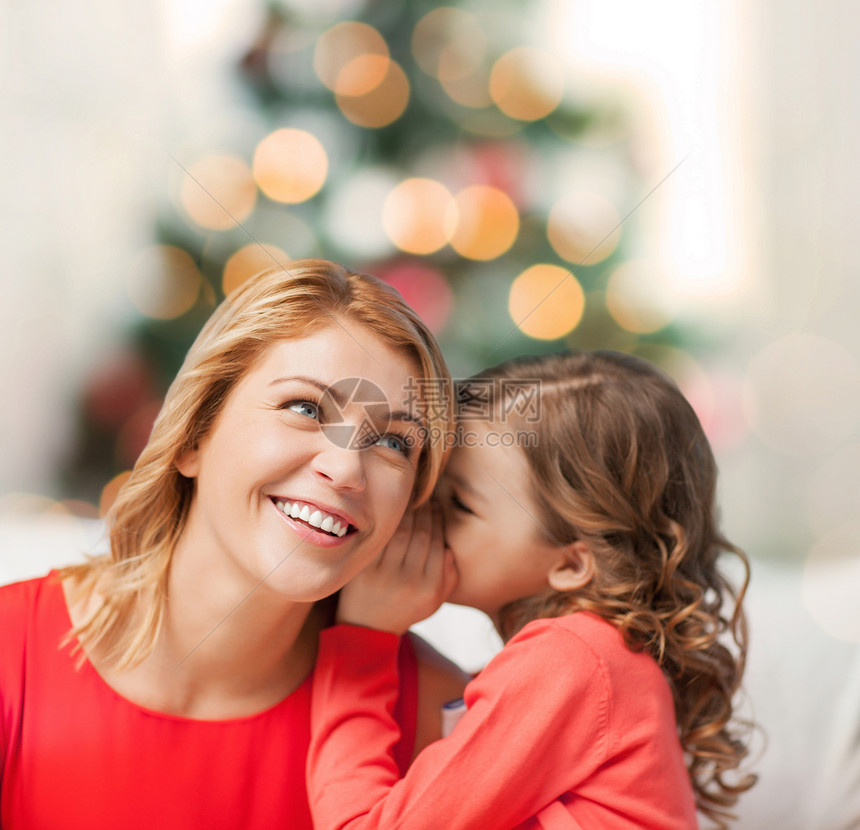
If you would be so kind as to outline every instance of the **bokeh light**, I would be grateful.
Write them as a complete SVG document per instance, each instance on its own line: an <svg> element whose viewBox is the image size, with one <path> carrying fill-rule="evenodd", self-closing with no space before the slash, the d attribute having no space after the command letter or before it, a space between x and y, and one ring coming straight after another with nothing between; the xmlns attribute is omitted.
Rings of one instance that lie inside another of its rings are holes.
<svg viewBox="0 0 860 830"><path fill-rule="evenodd" d="M440 80L454 80L471 74L480 64L486 52L486 36L476 17L463 10L451 7L439 7L426 14L416 25L413 31L412 48L416 62L425 73Z"/></svg>
<svg viewBox="0 0 860 830"><path fill-rule="evenodd" d="M606 290L606 305L611 315L619 326L629 331L640 334L657 332L671 321L674 311L671 295L664 288L659 274L655 272L655 268L642 261L628 261L617 268L610 276Z"/></svg>
<svg viewBox="0 0 860 830"><path fill-rule="evenodd" d="M275 265L283 265L289 262L290 256L278 246L262 243L251 243L237 250L225 263L222 284L225 296L229 294L247 280L256 274Z"/></svg>
<svg viewBox="0 0 860 830"><path fill-rule="evenodd" d="M385 202L397 182L394 172L382 167L369 167L358 171L344 180L339 180L327 201L325 219L325 230L337 246L352 256L370 259L384 257L393 250L393 245L383 226L382 218Z"/></svg>
<svg viewBox="0 0 860 830"><path fill-rule="evenodd" d="M489 74L478 66L474 71L466 75L459 75L445 76L439 80L444 90L452 100L464 107L475 109L481 109L489 106L493 103L489 90Z"/></svg>
<svg viewBox="0 0 860 830"><path fill-rule="evenodd" d="M493 101L500 110L510 117L522 121L533 121L546 117L560 104L564 90L564 80L560 62L547 52L529 47L517 47L502 55L495 63L490 74L489 89Z"/></svg>
<svg viewBox="0 0 860 830"><path fill-rule="evenodd" d="M860 503L860 443L854 443L847 446L843 446L818 466L809 482L808 497L806 505L809 526L817 533L822 534L851 518L857 516Z"/></svg>
<svg viewBox="0 0 860 830"><path fill-rule="evenodd" d="M51 516L67 516L82 519L99 519L98 507L90 502L79 499L63 499L47 511L47 514Z"/></svg>
<svg viewBox="0 0 860 830"><path fill-rule="evenodd" d="M823 630L836 639L860 644L860 605L857 601L857 587L860 582L860 560L857 555L860 545L860 522L854 520L834 529L818 540L808 555L805 563L802 580L803 603L811 616Z"/></svg>
<svg viewBox="0 0 860 830"><path fill-rule="evenodd" d="M414 261L396 262L391 268L376 270L379 276L398 290L406 301L420 316L431 330L438 335L447 322L451 312L453 301L453 293L444 275L439 270L421 262Z"/></svg>
<svg viewBox="0 0 860 830"><path fill-rule="evenodd" d="M306 130L291 128L282 128L271 133L258 144L253 161L253 175L261 190L271 199L285 203L301 203L313 197L322 187L326 180L329 165L327 153L318 138Z"/></svg>
<svg viewBox="0 0 860 830"><path fill-rule="evenodd" d="M318 40L314 55L314 67L321 81L335 93L337 105L347 119L360 126L368 128L381 128L395 121L404 111L408 103L410 90L408 78L399 64L390 59L388 46L381 34L370 25L353 21L345 21L335 25L322 34Z"/></svg>
<svg viewBox="0 0 860 830"><path fill-rule="evenodd" d="M391 62L387 55L365 54L353 58L340 72L336 86L337 95L354 97L367 95L379 86L385 78L390 66Z"/></svg>
<svg viewBox="0 0 860 830"><path fill-rule="evenodd" d="M485 185L473 185L459 192L452 203L447 220L451 229L450 244L463 257L475 260L490 260L501 256L513 245L519 230L519 212L510 197L500 189Z"/></svg>
<svg viewBox="0 0 860 830"><path fill-rule="evenodd" d="M413 32L412 45L415 60L424 72L437 79L451 99L463 106L473 108L483 108L492 105L489 88L489 71L485 65L486 51L486 35L478 20L469 12L449 7L441 7L430 12L418 22Z"/></svg>
<svg viewBox="0 0 860 830"><path fill-rule="evenodd" d="M397 185L390 193L385 201L382 220L384 229L393 243L403 251L415 254L430 254L442 248L449 240L454 219L451 214L453 197L448 189L440 182L426 178L410 178Z"/></svg>
<svg viewBox="0 0 860 830"><path fill-rule="evenodd" d="M196 301L201 288L201 276L196 265L188 252L177 247L165 245L153 245L144 249L131 261L127 282L128 295L137 309L148 317L165 320L176 318L190 309Z"/></svg>
<svg viewBox="0 0 860 830"><path fill-rule="evenodd" d="M195 224L209 230L229 230L245 220L252 212L256 203L257 191L251 171L245 161L237 157L226 155L209 155L191 165L183 176L180 188L180 201L186 213Z"/></svg>
<svg viewBox="0 0 860 830"><path fill-rule="evenodd" d="M604 260L616 250L621 234L621 217L610 201L600 194L581 190L566 195L557 201L550 210L547 222L547 234L551 245L561 258L576 265L590 265Z"/></svg>
<svg viewBox="0 0 860 830"><path fill-rule="evenodd" d="M744 383L744 407L750 424L763 443L773 450L795 456L817 455L834 450L855 431L860 420L860 370L854 357L843 347L834 341L816 335L794 334L775 340L756 355L749 365Z"/></svg>
<svg viewBox="0 0 860 830"><path fill-rule="evenodd" d="M66 499L56 500L41 494L12 492L0 496L0 517L4 524L3 531L7 534L18 520L23 520L20 526L31 539L33 530L32 519L37 517L43 529L48 523L63 530L64 537L73 536L73 540L66 538L65 543L69 549L85 549L86 543L82 533L84 526L79 520L99 519L98 507L90 502L78 499Z"/></svg>
<svg viewBox="0 0 860 830"><path fill-rule="evenodd" d="M742 400L743 394L743 382L740 376L729 370L703 370L680 380L681 389L693 407L714 450L722 453L737 446L749 435L749 426L744 416Z"/></svg>
<svg viewBox="0 0 860 830"><path fill-rule="evenodd" d="M743 381L739 375L726 368L706 368L688 352L676 347L658 343L641 343L630 350L635 354L648 360L656 365L672 378L695 411L710 442L715 450L727 450L739 444L749 433L749 427L744 416L742 403Z"/></svg>
<svg viewBox="0 0 860 830"><path fill-rule="evenodd" d="M314 67L322 83L335 93L344 93L352 84L348 73L343 72L355 59L370 56L380 57L385 59L389 58L389 50L384 38L377 30L368 24L352 21L345 21L332 26L319 37L314 53ZM376 85L382 80L381 76Z"/></svg>
<svg viewBox="0 0 860 830"><path fill-rule="evenodd" d="M362 59L358 67L365 75L365 79L354 82L349 88L368 88L364 94L354 94L336 93L336 102L344 116L353 123L366 128L379 128L387 126L399 118L405 110L409 100L410 88L407 76L398 63L388 58L376 56ZM381 79L372 87L369 81L376 78L381 71Z"/></svg>
<svg viewBox="0 0 860 830"><path fill-rule="evenodd" d="M36 516L48 514L56 510L57 500L41 494L12 492L0 495L0 516L4 519Z"/></svg>
<svg viewBox="0 0 860 830"><path fill-rule="evenodd" d="M537 264L525 270L514 281L510 289L508 308L511 318L523 333L533 338L544 340L553 340L564 336L573 330L581 320L584 311L585 299L582 287L572 273L558 265L548 264Z"/></svg>

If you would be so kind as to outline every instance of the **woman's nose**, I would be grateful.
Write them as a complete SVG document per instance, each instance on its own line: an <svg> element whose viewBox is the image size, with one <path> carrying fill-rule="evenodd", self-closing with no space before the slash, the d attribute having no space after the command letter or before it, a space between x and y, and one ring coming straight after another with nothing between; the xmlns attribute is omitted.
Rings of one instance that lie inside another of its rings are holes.
<svg viewBox="0 0 860 830"><path fill-rule="evenodd" d="M316 472L327 479L337 488L355 491L364 489L366 483L363 454L361 449L339 446L329 440L314 457L313 466Z"/></svg>

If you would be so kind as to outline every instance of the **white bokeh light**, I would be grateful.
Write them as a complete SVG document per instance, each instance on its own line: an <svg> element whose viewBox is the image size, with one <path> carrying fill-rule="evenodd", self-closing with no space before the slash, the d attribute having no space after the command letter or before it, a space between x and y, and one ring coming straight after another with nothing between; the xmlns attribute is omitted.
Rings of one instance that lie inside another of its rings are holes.
<svg viewBox="0 0 860 830"><path fill-rule="evenodd" d="M831 636L837 639L860 643L860 604L857 600L857 589L860 584L860 559L857 554L860 549L860 522L856 521L841 526L822 537L813 548L807 558L803 574L802 588L804 605L817 624Z"/></svg>
<svg viewBox="0 0 860 830"><path fill-rule="evenodd" d="M853 356L835 341L815 335L798 334L776 339L757 354L750 363L745 379L744 404L749 423L767 447L775 451L794 456L814 456L834 450L854 432L860 420L860 370Z"/></svg>

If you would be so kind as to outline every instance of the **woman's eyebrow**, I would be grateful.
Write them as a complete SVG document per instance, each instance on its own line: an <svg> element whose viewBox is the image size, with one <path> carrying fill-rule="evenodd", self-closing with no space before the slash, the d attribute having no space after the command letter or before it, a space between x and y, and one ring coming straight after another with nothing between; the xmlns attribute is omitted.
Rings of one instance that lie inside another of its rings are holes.
<svg viewBox="0 0 860 830"><path fill-rule="evenodd" d="M283 383L296 381L308 383L331 397L339 407L343 408L348 402L348 397L335 387L330 386L315 378L304 376L285 376L272 380L268 385L273 386ZM425 427L424 420L407 410L395 410L397 411L384 413L388 421L394 421L412 423L419 427ZM371 403L370 410L376 416L383 414L379 409L380 403Z"/></svg>
<svg viewBox="0 0 860 830"><path fill-rule="evenodd" d="M298 381L307 383L313 385L321 391L329 393L339 403L345 399L342 394L328 386L322 382L314 378L305 376L285 376L273 380L267 385L272 386L283 383Z"/></svg>

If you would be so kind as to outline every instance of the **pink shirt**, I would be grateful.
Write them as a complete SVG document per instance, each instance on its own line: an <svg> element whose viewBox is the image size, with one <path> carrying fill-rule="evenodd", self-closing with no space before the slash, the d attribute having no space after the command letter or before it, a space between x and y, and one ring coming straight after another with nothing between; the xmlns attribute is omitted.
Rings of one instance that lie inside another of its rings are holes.
<svg viewBox="0 0 860 830"><path fill-rule="evenodd" d="M424 749L402 779L390 752L400 733L391 714L397 695L397 636L353 626L336 626L323 632L313 692L311 745L308 758L309 793L316 830L385 828L405 830L543 828L595 830L694 830L697 826L694 797L678 736L670 687L652 656L627 649L617 628L592 613L581 612L559 618L538 620L526 625L466 688L465 699L468 709L450 735Z"/></svg>

